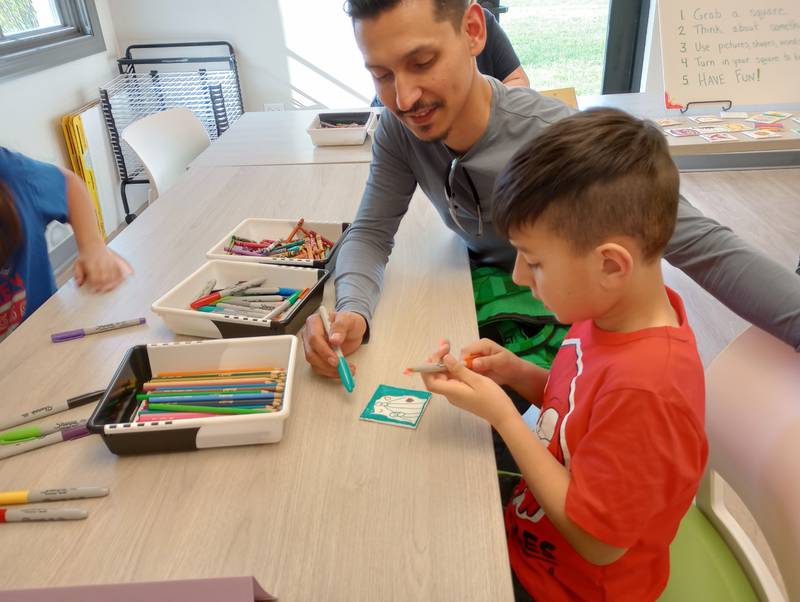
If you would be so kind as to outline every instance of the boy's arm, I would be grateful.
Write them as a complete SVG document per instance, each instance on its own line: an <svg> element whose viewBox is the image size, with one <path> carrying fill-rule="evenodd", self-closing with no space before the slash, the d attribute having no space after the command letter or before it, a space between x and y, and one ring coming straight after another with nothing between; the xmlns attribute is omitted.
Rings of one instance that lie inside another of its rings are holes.
<svg viewBox="0 0 800 602"><path fill-rule="evenodd" d="M84 184L76 174L67 170L61 170L65 178L66 193L68 220L73 229L77 245L80 252L88 251L106 246L100 234L89 194Z"/></svg>
<svg viewBox="0 0 800 602"><path fill-rule="evenodd" d="M80 285L87 281L95 292L109 292L125 279L132 271L127 262L107 248L100 234L88 190L82 180L71 171L63 170L65 178L68 220L74 231L79 254L75 264L75 280Z"/></svg>
<svg viewBox="0 0 800 602"><path fill-rule="evenodd" d="M679 204L676 228L665 252L665 259L683 271L721 302L741 317L789 344L800 352L800 279L792 272L748 245L728 228L705 216L681 196Z"/></svg>
<svg viewBox="0 0 800 602"><path fill-rule="evenodd" d="M516 365L516 377L513 381L508 383L508 385L533 405L541 408L543 391L547 382L549 371L536 365L516 357L515 358L518 362Z"/></svg>
<svg viewBox="0 0 800 602"><path fill-rule="evenodd" d="M570 484L570 474L567 468L558 462L542 444L519 414L510 414L502 421L494 426L510 450L520 469L527 485L549 519L570 544L584 559L593 564L602 566L613 563L626 553L626 549L609 545L592 536L577 525L567 516L566 509L567 492Z"/></svg>
<svg viewBox="0 0 800 602"><path fill-rule="evenodd" d="M571 478L568 470L556 460L531 431L510 399L494 380L470 370L448 353L443 345L433 357L433 361L442 361L448 369L448 373L421 374L428 390L446 396L450 402L486 420L496 429L507 445L518 465L529 487L550 520L577 552L589 562L599 565L611 564L625 553L626 549L605 544L576 525L566 514L567 492Z"/></svg>

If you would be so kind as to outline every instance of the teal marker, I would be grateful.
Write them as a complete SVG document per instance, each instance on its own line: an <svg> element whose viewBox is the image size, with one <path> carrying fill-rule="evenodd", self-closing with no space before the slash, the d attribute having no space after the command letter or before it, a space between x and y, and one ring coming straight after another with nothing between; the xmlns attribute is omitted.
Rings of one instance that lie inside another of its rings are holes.
<svg viewBox="0 0 800 602"><path fill-rule="evenodd" d="M337 369L341 382L348 393L352 392L355 387L355 383L347 361L339 346L332 347L337 354L338 360ZM330 342L331 334L331 327L328 313L325 307L321 305L318 310L318 312L322 320L326 335Z"/></svg>

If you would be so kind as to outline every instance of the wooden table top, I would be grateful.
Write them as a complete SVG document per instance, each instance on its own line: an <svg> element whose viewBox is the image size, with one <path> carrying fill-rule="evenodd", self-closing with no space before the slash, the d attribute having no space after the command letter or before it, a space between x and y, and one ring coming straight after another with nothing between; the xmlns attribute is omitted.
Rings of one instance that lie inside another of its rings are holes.
<svg viewBox="0 0 800 602"><path fill-rule="evenodd" d="M348 146L314 146L306 130L320 110L299 110L297 111L255 112L244 113L219 139L215 141L190 164L190 168L218 166L242 166L335 163L370 163L372 138L369 134L363 144Z"/></svg>
<svg viewBox="0 0 800 602"><path fill-rule="evenodd" d="M0 490L90 485L109 486L112 494L105 498L49 504L89 509L86 521L2 525L0 529L0 589L175 579L214 576L253 575L269 591L285 600L512 600L511 581L489 426L435 395L415 431L362 421L357 418L379 383L421 389L421 381L401 375L402 367L422 360L442 336L449 336L457 348L477 337L467 253L459 239L445 228L427 200L418 192L399 231L386 275L384 292L374 318L371 342L355 353L357 391L348 396L338 382L315 376L304 361L298 362L292 411L280 443L117 458L96 435L59 444L0 461ZM162 196L110 244L131 262L137 273L107 296L90 296L69 282L0 345L0 385L5 415L106 386L129 346L179 340L149 308L152 302L204 262L205 251L246 216L346 221L353 218L368 171L368 164L199 168ZM121 320L146 315L148 324L59 344L49 343L51 332ZM56 416L60 419L88 416L87 406ZM325 303L332 307L333 291L329 283Z"/></svg>

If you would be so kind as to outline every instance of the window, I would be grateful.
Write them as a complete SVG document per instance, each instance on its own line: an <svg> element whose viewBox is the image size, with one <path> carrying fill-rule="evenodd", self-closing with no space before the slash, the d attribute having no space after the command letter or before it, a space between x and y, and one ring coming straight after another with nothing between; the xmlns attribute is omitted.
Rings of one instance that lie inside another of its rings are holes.
<svg viewBox="0 0 800 602"><path fill-rule="evenodd" d="M94 0L0 0L0 79L6 79L50 67L106 50L100 28Z"/></svg>
<svg viewBox="0 0 800 602"><path fill-rule="evenodd" d="M650 0L525 0L503 0L500 4L500 24L507 34L534 89L574 87L578 96L625 92L639 92Z"/></svg>

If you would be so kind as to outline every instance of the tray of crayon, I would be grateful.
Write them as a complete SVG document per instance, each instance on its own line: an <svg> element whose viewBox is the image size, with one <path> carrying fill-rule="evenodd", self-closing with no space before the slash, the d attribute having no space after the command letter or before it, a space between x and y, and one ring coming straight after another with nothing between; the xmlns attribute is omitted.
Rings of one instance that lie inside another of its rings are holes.
<svg viewBox="0 0 800 602"><path fill-rule="evenodd" d="M303 219L297 221L277 219L250 218L244 220L207 252L207 258L211 260L231 260L255 263L268 263L305 267L324 268L335 252L349 223L333 222L307 222Z"/></svg>
<svg viewBox="0 0 800 602"><path fill-rule="evenodd" d="M162 317L168 327L176 333L207 338L232 338L296 333L303 325L307 317L316 310L322 300L324 284L330 274L327 270L242 262L213 260L208 262L152 304L152 310Z"/></svg>
<svg viewBox="0 0 800 602"><path fill-rule="evenodd" d="M193 342L139 345L129 349L86 425L90 432L100 434L110 451L119 455L192 450L196 449L279 442L283 436L284 424L290 413L297 348L296 336L280 336Z"/></svg>
<svg viewBox="0 0 800 602"><path fill-rule="evenodd" d="M312 142L316 146L362 145L368 135L372 130L377 115L372 111L366 110L355 112L338 112L318 113L313 119L307 130Z"/></svg>

